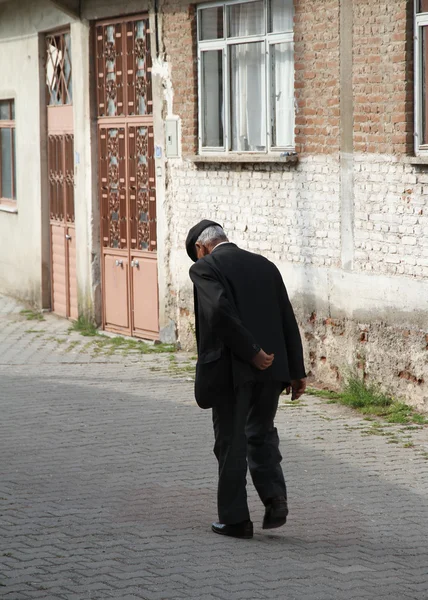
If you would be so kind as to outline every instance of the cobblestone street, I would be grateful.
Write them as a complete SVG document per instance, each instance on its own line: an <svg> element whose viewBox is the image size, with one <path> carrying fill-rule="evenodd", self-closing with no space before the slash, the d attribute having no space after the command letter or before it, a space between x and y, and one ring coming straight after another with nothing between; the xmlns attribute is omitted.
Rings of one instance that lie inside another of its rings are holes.
<svg viewBox="0 0 428 600"><path fill-rule="evenodd" d="M201 411L193 401L190 354L142 354L136 349L100 345L96 339L69 332L70 323L47 314L44 320L28 320L17 303L0 296L0 599L128 600L305 600L427 600L428 592L428 427L384 426L379 434L370 422L343 407L307 395L297 405L283 404L276 420L282 442L283 464L289 490L290 517L286 527L266 533L261 528L263 508L249 483L250 506L255 527L255 539L246 541L220 537L210 531L210 522L216 518L216 474L210 411Z"/></svg>

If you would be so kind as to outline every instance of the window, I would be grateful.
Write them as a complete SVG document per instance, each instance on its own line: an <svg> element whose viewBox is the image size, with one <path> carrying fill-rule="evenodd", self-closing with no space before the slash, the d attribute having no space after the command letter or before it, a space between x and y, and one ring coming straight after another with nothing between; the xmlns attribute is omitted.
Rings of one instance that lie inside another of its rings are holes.
<svg viewBox="0 0 428 600"><path fill-rule="evenodd" d="M72 80L71 57L71 44L70 33L66 32L57 34L50 34L46 36L47 63L46 64L46 81L48 96L48 106L60 106L72 104Z"/></svg>
<svg viewBox="0 0 428 600"><path fill-rule="evenodd" d="M428 100L427 96L428 88L428 0L415 0L415 149L416 153L428 153Z"/></svg>
<svg viewBox="0 0 428 600"><path fill-rule="evenodd" d="M15 149L16 145L15 140L15 121L14 100L0 100L0 203L14 203L16 199L16 166Z"/></svg>
<svg viewBox="0 0 428 600"><path fill-rule="evenodd" d="M293 38L293 0L255 0L250 2L234 1L204 5L198 8L199 118L199 152L266 152L293 148L294 142L294 61Z"/></svg>

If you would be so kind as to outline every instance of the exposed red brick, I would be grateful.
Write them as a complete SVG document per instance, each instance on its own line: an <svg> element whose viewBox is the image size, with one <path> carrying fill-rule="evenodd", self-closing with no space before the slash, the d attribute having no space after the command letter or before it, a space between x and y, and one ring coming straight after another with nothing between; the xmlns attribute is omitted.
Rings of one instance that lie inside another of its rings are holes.
<svg viewBox="0 0 428 600"><path fill-rule="evenodd" d="M413 73L412 40L412 3L403 0L370 2L370 0L355 0L354 5L354 53L353 60L354 124L364 123L365 127L354 127L354 150L358 152L366 152L394 154L412 152L413 138L410 134L413 130Z"/></svg>
<svg viewBox="0 0 428 600"><path fill-rule="evenodd" d="M413 145L413 52L411 3L404 0L377 0L355 0L353 4L353 86L354 108L354 151L360 152L396 154L411 152ZM340 21L339 0L295 0L295 92L298 109L296 117L296 150L301 154L338 153L340 141ZM174 96L174 112L182 118L183 155L196 153L198 124L197 111L197 66L195 6L184 0L164 0L162 7L162 25L164 49L171 68Z"/></svg>

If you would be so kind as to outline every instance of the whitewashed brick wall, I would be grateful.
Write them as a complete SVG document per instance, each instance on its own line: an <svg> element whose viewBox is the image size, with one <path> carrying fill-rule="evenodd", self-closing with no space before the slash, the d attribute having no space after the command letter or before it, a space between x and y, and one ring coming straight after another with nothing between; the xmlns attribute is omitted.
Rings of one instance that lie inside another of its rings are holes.
<svg viewBox="0 0 428 600"><path fill-rule="evenodd" d="M428 278L428 167L420 167L402 162L393 157L362 155L356 156L354 182L355 208L355 268L364 271L395 275L403 275L420 278Z"/></svg>
<svg viewBox="0 0 428 600"><path fill-rule="evenodd" d="M321 266L338 265L340 258L340 210L338 161L330 156L304 159L297 165L231 165L213 164L196 167L191 161L176 161L170 165L168 199L173 215L173 246L178 249L183 248L188 229L202 218L212 218L223 225L231 240L235 241L243 248L262 253L273 261L313 264Z"/></svg>
<svg viewBox="0 0 428 600"><path fill-rule="evenodd" d="M188 229L201 218L211 218L221 223L230 237L242 247L265 255L273 261L308 264L323 267L340 267L341 234L339 161L333 155L302 159L297 165L207 164L196 166L192 161L170 161L167 195L172 227L172 249L183 249ZM354 267L356 271L424 278L428 278L428 169L380 155L372 156L362 154L355 157L354 170Z"/></svg>
<svg viewBox="0 0 428 600"><path fill-rule="evenodd" d="M298 165L216 164L195 165L191 160L169 160L166 195L170 236L168 250L170 265L171 319L176 325L180 342L187 348L194 346L193 295L188 273L191 263L183 249L188 229L202 218L211 218L223 224L230 238L243 248L261 253L276 263L283 272L302 331L308 372L316 381L331 387L340 386L343 376L350 368L357 367L362 375L414 405L428 408L428 373L427 369L428 335L426 324L428 299L428 167L416 166L393 157L361 155L354 156L354 262L352 272L341 269L341 221L340 166L337 154L300 159Z"/></svg>

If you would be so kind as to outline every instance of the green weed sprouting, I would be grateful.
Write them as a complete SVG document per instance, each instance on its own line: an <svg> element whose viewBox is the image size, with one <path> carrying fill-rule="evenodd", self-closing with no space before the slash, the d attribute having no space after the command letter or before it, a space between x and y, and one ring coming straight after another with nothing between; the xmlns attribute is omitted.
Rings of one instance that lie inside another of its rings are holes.
<svg viewBox="0 0 428 600"><path fill-rule="evenodd" d="M423 415L417 412L410 406L398 400L391 395L381 390L379 385L373 383L369 384L352 371L345 379L345 383L341 392L332 392L328 390L318 390L311 388L305 391L308 394L324 398L333 403L338 403L352 408L364 415L368 417L382 417L386 422L400 424L413 423L421 425L428 424L428 419Z"/></svg>

